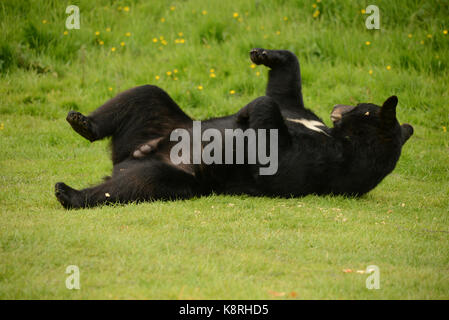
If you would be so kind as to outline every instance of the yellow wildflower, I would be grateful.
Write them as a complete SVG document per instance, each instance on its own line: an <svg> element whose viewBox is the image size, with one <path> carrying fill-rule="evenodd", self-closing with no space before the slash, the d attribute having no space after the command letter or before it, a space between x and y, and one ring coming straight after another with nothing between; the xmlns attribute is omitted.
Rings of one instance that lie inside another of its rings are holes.
<svg viewBox="0 0 449 320"><path fill-rule="evenodd" d="M196 88L199 90L203 90L203 86L201 85L200 85Z"/></svg>
<svg viewBox="0 0 449 320"><path fill-rule="evenodd" d="M96 36L100 35L100 33L101 32L97 31L95 33Z"/></svg>
<svg viewBox="0 0 449 320"><path fill-rule="evenodd" d="M116 50L115 46L114 48L113 46L111 49L112 52L115 52Z"/></svg>
<svg viewBox="0 0 449 320"><path fill-rule="evenodd" d="M178 35L180 37L184 36L183 35L183 32L179 32Z"/></svg>
<svg viewBox="0 0 449 320"><path fill-rule="evenodd" d="M64 35L68 35L68 31L67 30L63 32Z"/></svg>
<svg viewBox="0 0 449 320"><path fill-rule="evenodd" d="M129 7L127 6L126 6L122 9L126 12L130 11L129 10Z"/></svg>
<svg viewBox="0 0 449 320"><path fill-rule="evenodd" d="M161 18L160 20L162 24L163 23L165 22L165 18Z"/></svg>
<svg viewBox="0 0 449 320"><path fill-rule="evenodd" d="M362 14L365 14L366 12L365 8L364 10L363 8L361 11Z"/></svg>
<svg viewBox="0 0 449 320"><path fill-rule="evenodd" d="M100 40L99 43L100 45L104 45L104 41Z"/></svg>
<svg viewBox="0 0 449 320"><path fill-rule="evenodd" d="M260 72L258 70L256 73L256 76L260 76Z"/></svg>
<svg viewBox="0 0 449 320"><path fill-rule="evenodd" d="M213 78L217 77L216 76L215 73L210 73L210 77Z"/></svg>
<svg viewBox="0 0 449 320"><path fill-rule="evenodd" d="M412 38L413 35L412 34L408 34L408 37L411 38Z"/></svg>
<svg viewBox="0 0 449 320"><path fill-rule="evenodd" d="M320 14L320 12L321 11L317 10L313 13L313 18L317 18Z"/></svg>
<svg viewBox="0 0 449 320"><path fill-rule="evenodd" d="M111 32L111 28L109 27L107 28L106 29L107 32Z"/></svg>
<svg viewBox="0 0 449 320"><path fill-rule="evenodd" d="M168 71L166 72L167 76L171 76L172 74L172 72L170 71Z"/></svg>
<svg viewBox="0 0 449 320"><path fill-rule="evenodd" d="M373 74L373 70L370 69L369 72L370 76L371 75Z"/></svg>
<svg viewBox="0 0 449 320"><path fill-rule="evenodd" d="M387 65L386 69L389 70L391 70L391 66L389 65Z"/></svg>
<svg viewBox="0 0 449 320"><path fill-rule="evenodd" d="M122 41L120 44L122 47L125 46L125 42Z"/></svg>
<svg viewBox="0 0 449 320"><path fill-rule="evenodd" d="M175 73L178 73L178 69L174 69L173 72L173 73L177 74Z"/></svg>
<svg viewBox="0 0 449 320"><path fill-rule="evenodd" d="M446 35L448 34L448 30L443 30L443 34Z"/></svg>
<svg viewBox="0 0 449 320"><path fill-rule="evenodd" d="M214 73L215 71L212 67L210 70L210 73Z"/></svg>
<svg viewBox="0 0 449 320"><path fill-rule="evenodd" d="M128 32L124 34L126 35L125 36L129 37L132 35L130 34L132 33Z"/></svg>
<svg viewBox="0 0 449 320"><path fill-rule="evenodd" d="M159 80L160 78L159 74L158 76L157 74L155 77L156 80Z"/></svg>
<svg viewBox="0 0 449 320"><path fill-rule="evenodd" d="M234 18L238 18L239 14L236 12L234 12L233 15Z"/></svg>
<svg viewBox="0 0 449 320"><path fill-rule="evenodd" d="M230 90L230 92L228 92L232 95L235 94L235 90Z"/></svg>
<svg viewBox="0 0 449 320"><path fill-rule="evenodd" d="M254 63L249 66L253 69L256 68L256 65Z"/></svg>
<svg viewBox="0 0 449 320"><path fill-rule="evenodd" d="M370 41L366 41L365 43L368 47L371 43Z"/></svg>
<svg viewBox="0 0 449 320"><path fill-rule="evenodd" d="M45 20L42 20L42 23L45 24L47 23L47 20L43 19Z"/></svg>
<svg viewBox="0 0 449 320"><path fill-rule="evenodd" d="M206 15L207 13L206 9L205 11L204 9L202 12L203 15Z"/></svg>
<svg viewBox="0 0 449 320"><path fill-rule="evenodd" d="M152 40L154 43L158 42L158 39L157 38L153 38Z"/></svg>
<svg viewBox="0 0 449 320"><path fill-rule="evenodd" d="M173 11L177 8L173 5L171 7L170 5L170 10Z"/></svg>

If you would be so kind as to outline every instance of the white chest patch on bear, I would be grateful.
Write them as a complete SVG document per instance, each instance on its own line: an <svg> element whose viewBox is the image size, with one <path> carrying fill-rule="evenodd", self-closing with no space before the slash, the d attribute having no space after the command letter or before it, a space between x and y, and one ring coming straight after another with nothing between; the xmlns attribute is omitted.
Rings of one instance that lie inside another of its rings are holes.
<svg viewBox="0 0 449 320"><path fill-rule="evenodd" d="M318 127L325 127L325 125L321 122L315 120L299 119L286 118L286 120L293 122L302 124L304 126L309 129L317 132L322 133L328 136L329 136L325 131Z"/></svg>

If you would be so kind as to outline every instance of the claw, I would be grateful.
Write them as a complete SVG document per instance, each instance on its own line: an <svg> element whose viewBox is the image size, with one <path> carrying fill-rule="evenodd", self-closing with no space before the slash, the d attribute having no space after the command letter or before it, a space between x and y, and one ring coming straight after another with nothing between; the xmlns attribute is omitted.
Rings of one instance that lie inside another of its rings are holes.
<svg viewBox="0 0 449 320"><path fill-rule="evenodd" d="M157 149L158 145L163 139L163 137L159 137L151 140L140 146L133 152L133 157L135 158L139 158L139 159L144 157Z"/></svg>
<svg viewBox="0 0 449 320"><path fill-rule="evenodd" d="M141 149L138 149L133 152L133 157L136 158L140 158L144 157L144 154L139 150Z"/></svg>
<svg viewBox="0 0 449 320"><path fill-rule="evenodd" d="M145 144L140 147L140 151L144 153L148 153L152 151L152 147L150 145L146 144Z"/></svg>

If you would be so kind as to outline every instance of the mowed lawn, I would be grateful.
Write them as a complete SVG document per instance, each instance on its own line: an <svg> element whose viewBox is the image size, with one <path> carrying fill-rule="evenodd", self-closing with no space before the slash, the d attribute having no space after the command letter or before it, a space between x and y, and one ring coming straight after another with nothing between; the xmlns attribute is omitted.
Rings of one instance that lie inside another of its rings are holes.
<svg viewBox="0 0 449 320"><path fill-rule="evenodd" d="M449 70L449 5L443 1L385 1L351 2L324 0L318 1L72 1L80 7L81 26L79 30L65 30L66 3L58 1L21 1L5 0L0 6L0 299L379 299L449 299ZM112 170L107 141L90 143L72 131L64 117L70 109L88 113L119 92L131 87L148 83L163 87L187 113L196 119L232 114L253 99L263 94L267 76L266 67L251 65L248 52L253 47L291 50L297 54L301 63L305 104L331 125L329 115L334 104L380 103L393 94L399 97L398 120L414 125L415 133L405 146L395 170L374 190L360 198L310 196L290 199L214 196L182 201L120 205L73 211L65 211L54 197L54 185L58 180L79 189L97 183ZM380 30L366 30L363 9L374 3L380 8ZM380 271L380 290L366 289L366 267L376 264ZM80 290L66 289L66 267L77 265L80 271Z"/></svg>

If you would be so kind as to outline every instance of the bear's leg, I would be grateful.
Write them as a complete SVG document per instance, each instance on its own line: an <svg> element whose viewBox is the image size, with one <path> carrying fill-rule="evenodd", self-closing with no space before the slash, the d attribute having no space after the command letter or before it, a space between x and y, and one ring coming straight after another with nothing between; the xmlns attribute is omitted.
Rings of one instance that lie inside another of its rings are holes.
<svg viewBox="0 0 449 320"><path fill-rule="evenodd" d="M201 195L199 184L194 175L163 162L159 161L136 161L131 161L116 173L110 179L99 185L81 190L76 190L63 183L57 183L55 186L55 194L59 202L67 209L74 209L98 206L103 204L120 203L126 203L136 201L180 199L186 199L197 195Z"/></svg>
<svg viewBox="0 0 449 320"><path fill-rule="evenodd" d="M87 116L75 111L70 111L67 116L67 120L76 132L90 141L94 141L108 137L122 134L128 131L138 132L147 131L151 126L150 131L158 131L175 123L190 121L190 119L169 96L166 92L155 86L145 85L130 89L119 94L110 100Z"/></svg>
<svg viewBox="0 0 449 320"><path fill-rule="evenodd" d="M297 58L292 52L285 50L271 50L256 48L250 51L250 57L253 62L258 65L262 64L270 68L269 74L269 78L266 90L266 95L275 99L281 107L296 108L304 108L302 93L300 69L299 63Z"/></svg>
<svg viewBox="0 0 449 320"><path fill-rule="evenodd" d="M141 145L148 141L169 135L173 129L191 126L191 120L169 96L166 92L156 86L146 85L133 88L119 94L91 113L90 115L86 116L74 111L69 112L67 119L76 132L91 141L98 140L107 137L112 136L112 160L114 164L120 163L131 156Z"/></svg>
<svg viewBox="0 0 449 320"><path fill-rule="evenodd" d="M237 113L237 122L246 127L254 129L278 129L278 136L279 146L287 146L291 143L291 138L281 113L278 103L271 97L264 96L256 99L251 102L243 108Z"/></svg>

